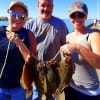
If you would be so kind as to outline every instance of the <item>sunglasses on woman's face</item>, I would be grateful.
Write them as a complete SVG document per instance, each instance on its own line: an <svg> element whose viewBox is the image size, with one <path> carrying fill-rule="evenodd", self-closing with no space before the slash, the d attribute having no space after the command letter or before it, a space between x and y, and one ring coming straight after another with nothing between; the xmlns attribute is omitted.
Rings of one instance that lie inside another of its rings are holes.
<svg viewBox="0 0 100 100"><path fill-rule="evenodd" d="M17 17L21 19L22 20L24 20L26 17L26 15L22 13L18 13L14 11L10 11L9 13L11 17L15 17L16 18Z"/></svg>
<svg viewBox="0 0 100 100"><path fill-rule="evenodd" d="M73 19L78 18L84 18L85 16L86 15L80 12L76 12L78 13L74 13L71 15L69 16Z"/></svg>

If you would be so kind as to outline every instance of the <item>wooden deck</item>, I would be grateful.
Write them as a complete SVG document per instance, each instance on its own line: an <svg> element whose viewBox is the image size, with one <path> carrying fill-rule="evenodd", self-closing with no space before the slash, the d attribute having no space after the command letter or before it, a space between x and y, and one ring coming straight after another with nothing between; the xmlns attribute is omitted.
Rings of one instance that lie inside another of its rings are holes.
<svg viewBox="0 0 100 100"><path fill-rule="evenodd" d="M100 21L95 22L97 23L93 23L87 26L87 27L99 29L100 31Z"/></svg>

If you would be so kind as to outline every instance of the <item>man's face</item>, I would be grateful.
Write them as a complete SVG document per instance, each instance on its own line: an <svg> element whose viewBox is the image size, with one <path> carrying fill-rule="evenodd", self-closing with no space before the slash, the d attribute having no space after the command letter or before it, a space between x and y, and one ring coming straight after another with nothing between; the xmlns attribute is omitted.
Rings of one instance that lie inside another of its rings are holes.
<svg viewBox="0 0 100 100"><path fill-rule="evenodd" d="M40 11L40 16L42 20L47 21L51 18L52 14L53 6L53 1L51 0L39 0L38 5L39 13Z"/></svg>

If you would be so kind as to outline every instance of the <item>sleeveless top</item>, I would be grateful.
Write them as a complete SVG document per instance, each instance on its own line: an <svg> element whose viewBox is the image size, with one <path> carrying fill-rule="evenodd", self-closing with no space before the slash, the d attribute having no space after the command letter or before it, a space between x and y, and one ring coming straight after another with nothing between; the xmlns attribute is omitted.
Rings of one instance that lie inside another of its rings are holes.
<svg viewBox="0 0 100 100"><path fill-rule="evenodd" d="M48 22L44 22L42 21L38 18L31 20L27 22L25 27L32 31L34 34L37 40L37 44L38 58L40 60L45 61L49 60L54 57L57 52L60 48L60 46L66 43L66 35L68 32L67 28L64 22L61 20L53 16L52 16L50 20ZM60 56L58 56L56 60L58 61L60 60Z"/></svg>
<svg viewBox="0 0 100 100"><path fill-rule="evenodd" d="M75 71L72 78L71 86L75 89L85 94L90 95L95 95L100 94L100 90L99 92L98 90L99 86L99 80L97 74L96 69L91 66L81 55L77 53L73 53L72 56L73 60L75 64ZM92 51L90 44L88 42L88 38L89 34L87 33L83 38L80 43L80 44L89 49Z"/></svg>
<svg viewBox="0 0 100 100"><path fill-rule="evenodd" d="M24 60L18 48L15 43L11 42L10 44L10 48L8 54L7 61L4 69L3 74L0 80L0 88L15 88L20 86L20 79L24 63ZM0 27L0 73L3 66L4 62L6 56L8 43L9 41L6 35L6 32L5 27L7 26L4 26ZM23 28L19 29L21 30L15 32L17 35L18 33L19 38L22 39L26 46L29 48L29 42L28 33L29 31Z"/></svg>

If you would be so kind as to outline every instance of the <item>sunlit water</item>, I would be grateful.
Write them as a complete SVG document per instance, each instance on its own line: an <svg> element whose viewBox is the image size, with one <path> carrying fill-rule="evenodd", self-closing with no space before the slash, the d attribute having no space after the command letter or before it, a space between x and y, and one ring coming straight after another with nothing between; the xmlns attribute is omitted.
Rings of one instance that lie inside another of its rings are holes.
<svg viewBox="0 0 100 100"><path fill-rule="evenodd" d="M63 19L63 20L67 26L70 33L71 32L73 31L73 27L68 19ZM88 25L92 23L93 21L91 19L87 19L89 20L86 20L85 25ZM8 25L8 21L0 21L0 26L3 25Z"/></svg>

